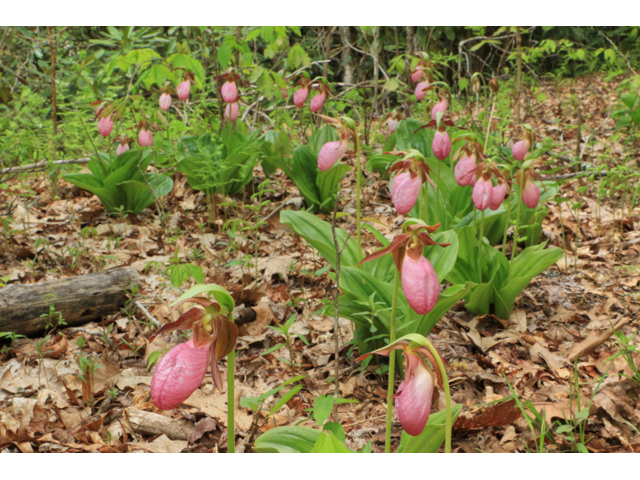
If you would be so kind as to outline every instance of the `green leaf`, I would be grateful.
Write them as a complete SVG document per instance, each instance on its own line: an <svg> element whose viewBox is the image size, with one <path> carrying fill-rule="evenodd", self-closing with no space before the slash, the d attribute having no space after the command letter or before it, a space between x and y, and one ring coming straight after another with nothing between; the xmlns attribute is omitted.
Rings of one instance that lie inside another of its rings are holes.
<svg viewBox="0 0 640 480"><path fill-rule="evenodd" d="M445 429L446 412L444 410L429 416L429 419L425 428L421 434L417 436L411 436L404 431L402 432L401 443L398 449L398 453L436 453L445 440L446 427ZM455 422L461 410L462 406L459 404L452 407L452 424Z"/></svg>
<svg viewBox="0 0 640 480"><path fill-rule="evenodd" d="M254 450L259 453L311 453L320 435L320 431L312 428L295 426L288 426L284 427L277 427L270 430L261 435L254 443Z"/></svg>
<svg viewBox="0 0 640 480"><path fill-rule="evenodd" d="M334 404L334 400L333 396L325 395L321 395L316 398L314 402L313 411L313 416L317 423L320 428L331 414L333 409Z"/></svg>
<svg viewBox="0 0 640 480"><path fill-rule="evenodd" d="M312 453L352 453L331 431L324 431L320 433L320 434L312 450Z"/></svg>
<svg viewBox="0 0 640 480"><path fill-rule="evenodd" d="M327 422L323 428L325 431L329 431L333 433L336 438L344 445L346 441L346 436L343 428L341 424L336 422Z"/></svg>
<svg viewBox="0 0 640 480"><path fill-rule="evenodd" d="M285 404L305 386L302 385L297 385L284 394L279 400L272 408L269 412L268 416L272 415L277 411Z"/></svg>
<svg viewBox="0 0 640 480"><path fill-rule="evenodd" d="M183 300L198 296L203 293L213 293L214 297L221 308L221 314L225 315L232 312L235 307L235 303L233 299L226 289L217 285L197 285L191 288L170 305L172 306Z"/></svg>

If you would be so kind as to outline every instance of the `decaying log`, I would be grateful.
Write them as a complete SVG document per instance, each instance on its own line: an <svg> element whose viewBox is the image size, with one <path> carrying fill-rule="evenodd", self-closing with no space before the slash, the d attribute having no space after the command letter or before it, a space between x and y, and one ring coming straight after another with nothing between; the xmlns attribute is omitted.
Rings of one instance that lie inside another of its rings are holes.
<svg viewBox="0 0 640 480"><path fill-rule="evenodd" d="M74 326L101 319L102 316L118 312L127 300L126 292L139 283L139 274L133 267L126 267L109 270L101 273L88 274L61 280L24 285L11 285L0 289L0 332L13 332L25 335L33 335L43 332L48 323L57 324L58 315L49 319L50 305L54 302L55 310L60 313L67 326Z"/></svg>
<svg viewBox="0 0 640 480"><path fill-rule="evenodd" d="M166 434L171 440L188 440L193 432L194 428L192 423L183 419L177 419L154 413L141 410L133 407L125 408L125 416L131 429L137 433L153 436L162 434Z"/></svg>

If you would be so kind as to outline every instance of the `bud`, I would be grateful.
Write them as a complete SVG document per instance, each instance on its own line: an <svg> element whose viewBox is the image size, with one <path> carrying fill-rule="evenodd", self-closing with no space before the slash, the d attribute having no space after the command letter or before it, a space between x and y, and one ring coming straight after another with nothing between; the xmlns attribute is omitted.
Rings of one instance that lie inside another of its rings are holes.
<svg viewBox="0 0 640 480"><path fill-rule="evenodd" d="M99 134L105 138L109 136L113 129L113 122L109 116L107 117L101 117L98 122L98 130Z"/></svg>
<svg viewBox="0 0 640 480"><path fill-rule="evenodd" d="M451 142L447 132L446 131L442 132L437 130L434 135L432 143L432 149L434 154L439 160L443 160L447 158L451 151Z"/></svg>
<svg viewBox="0 0 640 480"><path fill-rule="evenodd" d="M321 149L318 156L318 168L322 171L328 171L346 152L350 144L346 138L339 141L326 142Z"/></svg>
<svg viewBox="0 0 640 480"><path fill-rule="evenodd" d="M308 96L309 92L309 91L308 87L302 87L296 91L293 98L295 106L299 109L303 106Z"/></svg>
<svg viewBox="0 0 640 480"><path fill-rule="evenodd" d="M159 100L159 104L160 108L164 111L168 110L171 107L172 101L171 95L167 92L165 92L160 96Z"/></svg>
<svg viewBox="0 0 640 480"><path fill-rule="evenodd" d="M471 89L473 94L476 95L479 93L481 85L479 75L478 77L477 75L473 77L471 84Z"/></svg>
<svg viewBox="0 0 640 480"><path fill-rule="evenodd" d="M403 260L402 267L402 288L405 296L411 308L420 315L426 314L432 310L436 303L439 293L439 281L431 263L421 254L418 261L413 260L409 254L406 254Z"/></svg>
<svg viewBox="0 0 640 480"><path fill-rule="evenodd" d="M227 103L235 103L238 99L238 92L236 84L234 81L228 81L223 84L221 89L221 93L223 101Z"/></svg>
<svg viewBox="0 0 640 480"><path fill-rule="evenodd" d="M281 96L283 100L287 98L288 94L288 90L284 88L282 88L281 90L280 88Z"/></svg>
<svg viewBox="0 0 640 480"><path fill-rule="evenodd" d="M493 93L497 93L499 89L499 86L497 80L494 78L493 78L489 80L489 86Z"/></svg>
<svg viewBox="0 0 640 480"><path fill-rule="evenodd" d="M224 114L225 119L229 121L234 122L237 120L239 111L237 102L232 102L234 103L228 103L226 106Z"/></svg>
<svg viewBox="0 0 640 480"><path fill-rule="evenodd" d="M425 89L429 86L429 82L428 81L424 81L417 84L415 90L415 95L418 101L422 100L425 97L426 93Z"/></svg>
<svg viewBox="0 0 640 480"><path fill-rule="evenodd" d="M418 175L412 178L410 172L404 172L397 175L393 180L390 192L394 206L399 214L404 215L409 213L416 203L419 195L422 184L422 178Z"/></svg>
<svg viewBox="0 0 640 480"><path fill-rule="evenodd" d="M189 80L185 80L179 84L177 88L178 98L183 101L185 101L189 98L191 84Z"/></svg>
<svg viewBox="0 0 640 480"><path fill-rule="evenodd" d="M393 118L389 118L389 119L387 122L387 126L389 133L392 133L396 131L399 123L398 120L397 120Z"/></svg>
<svg viewBox="0 0 640 480"><path fill-rule="evenodd" d="M141 129L139 133L139 137L138 140L141 146L153 146L154 140L154 138L150 130L142 129Z"/></svg>
<svg viewBox="0 0 640 480"><path fill-rule="evenodd" d="M320 110L325 100L325 94L323 93L319 93L313 97L310 103L310 108L311 112L316 113Z"/></svg>

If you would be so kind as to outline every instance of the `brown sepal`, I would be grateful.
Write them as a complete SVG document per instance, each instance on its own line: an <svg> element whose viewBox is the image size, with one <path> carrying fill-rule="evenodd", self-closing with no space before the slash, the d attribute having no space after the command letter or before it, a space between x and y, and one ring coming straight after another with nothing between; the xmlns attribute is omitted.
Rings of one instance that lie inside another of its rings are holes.
<svg viewBox="0 0 640 480"><path fill-rule="evenodd" d="M202 319L205 315L205 311L202 309L197 307L193 307L182 315L175 321L164 325L150 338L149 343L151 343L160 334L177 330L180 331L191 329L194 323Z"/></svg>

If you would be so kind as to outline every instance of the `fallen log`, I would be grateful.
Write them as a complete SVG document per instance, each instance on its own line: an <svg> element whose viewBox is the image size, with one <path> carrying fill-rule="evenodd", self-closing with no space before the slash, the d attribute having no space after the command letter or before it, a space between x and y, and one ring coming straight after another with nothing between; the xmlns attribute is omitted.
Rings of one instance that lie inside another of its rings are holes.
<svg viewBox="0 0 640 480"><path fill-rule="evenodd" d="M100 320L102 316L118 312L127 300L126 292L139 283L139 274L133 267L122 267L99 273L88 274L65 279L26 285L10 285L0 289L0 332L13 332L24 335L34 335L44 332L47 324L57 324L58 314L49 319L50 305L54 302L56 312L60 312L67 327L80 325L93 321Z"/></svg>

